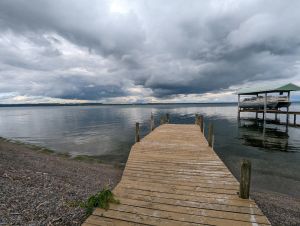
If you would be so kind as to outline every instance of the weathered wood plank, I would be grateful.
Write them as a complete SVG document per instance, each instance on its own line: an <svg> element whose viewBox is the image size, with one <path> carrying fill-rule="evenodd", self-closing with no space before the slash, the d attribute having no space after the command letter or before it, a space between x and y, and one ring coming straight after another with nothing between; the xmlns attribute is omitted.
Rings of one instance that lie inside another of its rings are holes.
<svg viewBox="0 0 300 226"><path fill-rule="evenodd" d="M196 219L199 219L199 216L207 217L208 218L216 218L233 220L240 221L249 222L249 218L251 222L265 224L269 223L268 222L264 216L252 214L239 213L219 211L200 208L183 207L183 206L165 204L152 202L150 203L145 201L130 199L123 198L122 201L122 205L124 205L145 208L143 209L148 209L147 212L152 212L148 210L158 210L175 213L180 213L187 214L185 218L186 220L194 217L189 215L193 215L198 216Z"/></svg>
<svg viewBox="0 0 300 226"><path fill-rule="evenodd" d="M263 215L263 214L260 209L259 209L255 207L237 206L225 204L220 204L205 202L203 202L207 200L199 200L201 201L194 200L190 201L182 200L178 197L174 199L170 198L153 196L145 194L139 194L135 193L133 194L129 192L128 193L125 189L123 190L119 190L118 193L119 196L122 196L122 199L125 198L136 200L146 201L152 203L156 203L167 204L175 206L179 206L186 207L204 209L213 210L226 212L241 213L260 215L264 216Z"/></svg>
<svg viewBox="0 0 300 226"><path fill-rule="evenodd" d="M89 226L94 225L176 225L214 225L227 226L236 225L240 226L247 225L270 225L268 220L257 206L253 200L239 198L239 183L209 145L201 131L200 125L185 125L163 124L138 142L132 148L121 181L113 191L121 203L111 205L108 211L96 209L90 217L86 220L85 225Z"/></svg>
<svg viewBox="0 0 300 226"><path fill-rule="evenodd" d="M153 196L157 197L184 201L192 201L196 202L207 203L223 205L227 205L239 207L247 207L251 208L252 207L256 207L255 203L251 202L247 202L243 200L221 199L208 197L195 197L191 195L185 194L185 195L169 193L140 190L136 190L124 188L121 189L123 190L117 190L117 193L122 192L120 193L125 193L125 191L129 194L137 195Z"/></svg>

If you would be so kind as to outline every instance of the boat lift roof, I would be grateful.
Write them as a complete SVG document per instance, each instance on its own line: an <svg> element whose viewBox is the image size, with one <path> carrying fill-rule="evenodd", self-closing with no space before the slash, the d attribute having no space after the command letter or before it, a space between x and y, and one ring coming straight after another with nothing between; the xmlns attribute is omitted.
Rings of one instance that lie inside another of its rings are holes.
<svg viewBox="0 0 300 226"><path fill-rule="evenodd" d="M243 88L237 91L237 94L240 95L253 95L263 93L282 92L296 91L300 91L300 87L292 83L287 83L289 84L281 85L276 85L255 87L247 88Z"/></svg>

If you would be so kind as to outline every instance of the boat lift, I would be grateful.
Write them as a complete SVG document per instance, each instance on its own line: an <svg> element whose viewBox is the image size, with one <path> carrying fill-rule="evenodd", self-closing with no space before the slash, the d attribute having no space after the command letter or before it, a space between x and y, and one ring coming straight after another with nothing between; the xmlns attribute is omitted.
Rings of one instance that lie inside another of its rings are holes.
<svg viewBox="0 0 300 226"><path fill-rule="evenodd" d="M264 87L247 88L241 89L237 92L238 96L238 118L240 121L240 116L241 112L255 112L256 114L256 119L258 119L258 113L262 113L263 115L264 126L265 128L266 120L266 114L269 113L274 113L275 115L275 121L278 121L277 116L279 114L286 114L286 124L288 127L289 123L289 116L290 114L294 115L294 126L296 126L296 116L300 114L300 112L292 111L291 113L289 110L289 105L286 106L286 111L283 111L278 108L276 109L268 109L267 105L268 95L268 94L273 93L279 93L279 95L281 95L285 93L287 94L288 102L290 102L290 95L291 91L300 91L300 87L292 83L287 83L289 84L281 85L275 85ZM241 96L246 95L254 95L258 98L259 94L263 94L264 96L264 100L263 109L257 108L257 109L249 107L241 107Z"/></svg>

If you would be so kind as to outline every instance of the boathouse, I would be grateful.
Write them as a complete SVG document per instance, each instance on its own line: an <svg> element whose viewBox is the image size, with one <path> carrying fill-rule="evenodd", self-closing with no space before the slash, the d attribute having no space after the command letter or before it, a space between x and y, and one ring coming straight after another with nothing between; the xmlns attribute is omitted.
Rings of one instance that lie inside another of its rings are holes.
<svg viewBox="0 0 300 226"><path fill-rule="evenodd" d="M291 112L289 110L290 102L291 104L290 97L290 93L293 91L300 91L300 87L292 83L290 83L283 85L275 85L259 87L247 88L240 89L237 93L238 95L238 118L240 118L240 112L255 112L258 119L258 113L263 113L264 124L266 120L266 113L275 113L275 119L277 122L277 114L286 114L286 125L289 125L289 115L294 115L294 125L296 125L296 115L299 115L300 113L295 111ZM271 95L269 94L274 93L279 101L279 98L286 99L287 104L283 105L279 105L272 108L268 107L268 102L270 99L267 94ZM243 106L243 102L245 99L241 101L241 96L250 96L254 94L253 103L260 97L263 102L261 106L253 106L249 105ZM286 108L285 112L281 110L282 107Z"/></svg>

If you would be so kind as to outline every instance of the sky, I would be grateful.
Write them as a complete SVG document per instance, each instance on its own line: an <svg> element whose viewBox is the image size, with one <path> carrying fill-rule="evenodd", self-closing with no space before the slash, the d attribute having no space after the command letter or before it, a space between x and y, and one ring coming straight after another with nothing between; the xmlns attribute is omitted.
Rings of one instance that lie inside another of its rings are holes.
<svg viewBox="0 0 300 226"><path fill-rule="evenodd" d="M237 101L236 90L243 87L271 84L282 84L290 82L300 85L300 1L296 0L213 0L209 1L189 0L135 0L126 1L118 0L107 1L99 0L0 0L0 103L55 103L84 102L121 103L178 102L210 102ZM293 96L294 100L300 100L300 95L298 91Z"/></svg>

